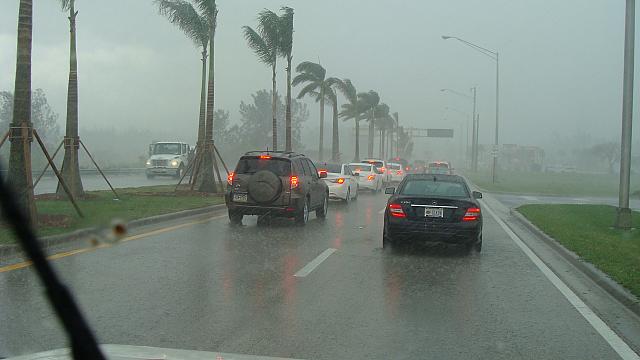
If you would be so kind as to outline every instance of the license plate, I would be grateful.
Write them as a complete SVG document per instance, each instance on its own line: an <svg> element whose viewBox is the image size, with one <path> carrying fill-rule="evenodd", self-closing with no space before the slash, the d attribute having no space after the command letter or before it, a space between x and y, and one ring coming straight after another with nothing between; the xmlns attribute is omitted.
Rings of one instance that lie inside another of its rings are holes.
<svg viewBox="0 0 640 360"><path fill-rule="evenodd" d="M236 202L246 202L248 201L247 194L245 193L234 193L233 196L233 201Z"/></svg>
<svg viewBox="0 0 640 360"><path fill-rule="evenodd" d="M443 218L444 213L444 209L442 208L425 208L425 214L424 216L426 217Z"/></svg>

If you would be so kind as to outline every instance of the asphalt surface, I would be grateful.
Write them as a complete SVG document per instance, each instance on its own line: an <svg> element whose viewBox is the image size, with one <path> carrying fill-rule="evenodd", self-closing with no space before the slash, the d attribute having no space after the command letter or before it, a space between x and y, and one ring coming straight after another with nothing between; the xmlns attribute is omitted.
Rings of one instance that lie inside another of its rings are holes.
<svg viewBox="0 0 640 360"><path fill-rule="evenodd" d="M309 359L620 359L613 345L559 289L487 209L484 213L483 253L469 255L455 248L426 248L395 251L381 250L382 213L387 196L365 194L348 206L332 202L326 221L312 218L306 227L298 227L287 221L278 221L268 227L257 227L255 218L246 218L242 227L231 227L225 215L216 215L209 221L186 220L178 225L114 246L54 260L55 267L74 292L101 343L139 345ZM0 272L0 356L23 354L67 346L66 339L30 267Z"/></svg>
<svg viewBox="0 0 640 360"><path fill-rule="evenodd" d="M160 185L177 184L178 180L171 177L156 177L152 179L147 179L145 173L133 173L131 174L106 174L107 178L114 188L133 187ZM83 189L88 191L97 190L109 190L109 187L103 177L97 174L82 174ZM54 176L47 175L40 180L34 190L34 194L55 193L59 182Z"/></svg>

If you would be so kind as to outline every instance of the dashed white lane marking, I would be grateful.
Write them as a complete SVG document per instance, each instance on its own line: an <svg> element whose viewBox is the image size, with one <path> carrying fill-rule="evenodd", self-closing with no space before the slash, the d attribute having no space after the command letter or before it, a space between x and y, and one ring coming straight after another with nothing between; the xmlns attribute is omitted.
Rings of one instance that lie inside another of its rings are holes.
<svg viewBox="0 0 640 360"><path fill-rule="evenodd" d="M384 214L384 213L386 209L386 208L387 207L383 208L377 212L379 213L377 214Z"/></svg>
<svg viewBox="0 0 640 360"><path fill-rule="evenodd" d="M492 210L487 206L486 202L483 202L484 207L498 223L501 227L529 258L545 276L562 294L571 304L604 339L623 360L640 360L640 357L597 315L549 268Z"/></svg>
<svg viewBox="0 0 640 360"><path fill-rule="evenodd" d="M524 199L528 201L536 201L536 202L540 200L536 197L530 196L520 196Z"/></svg>
<svg viewBox="0 0 640 360"><path fill-rule="evenodd" d="M328 248L314 259L293 275L296 277L305 277L308 275L324 261L332 254L337 250L334 248Z"/></svg>

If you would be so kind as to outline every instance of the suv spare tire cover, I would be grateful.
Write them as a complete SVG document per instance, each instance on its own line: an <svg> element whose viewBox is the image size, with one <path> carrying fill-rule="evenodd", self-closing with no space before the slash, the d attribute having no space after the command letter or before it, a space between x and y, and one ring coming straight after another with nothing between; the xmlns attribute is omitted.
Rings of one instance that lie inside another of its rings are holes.
<svg viewBox="0 0 640 360"><path fill-rule="evenodd" d="M257 203L266 203L274 201L280 194L282 190L282 183L279 177L273 172L266 170L257 172L249 178L248 189L249 194Z"/></svg>

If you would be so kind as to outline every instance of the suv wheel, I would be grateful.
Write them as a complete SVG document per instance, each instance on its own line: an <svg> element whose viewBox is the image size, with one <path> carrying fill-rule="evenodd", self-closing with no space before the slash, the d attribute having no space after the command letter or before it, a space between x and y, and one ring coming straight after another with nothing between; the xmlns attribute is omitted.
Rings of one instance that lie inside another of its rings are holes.
<svg viewBox="0 0 640 360"><path fill-rule="evenodd" d="M236 225L242 225L243 214L235 211L229 210L228 213L230 221L231 224Z"/></svg>
<svg viewBox="0 0 640 360"><path fill-rule="evenodd" d="M323 219L325 219L328 211L328 195L325 195L323 203L321 208L318 208L316 211L316 217Z"/></svg>
<svg viewBox="0 0 640 360"><path fill-rule="evenodd" d="M303 206L298 213L295 218L296 223L300 225L304 225L308 222L309 214L309 203L307 198L305 198Z"/></svg>

